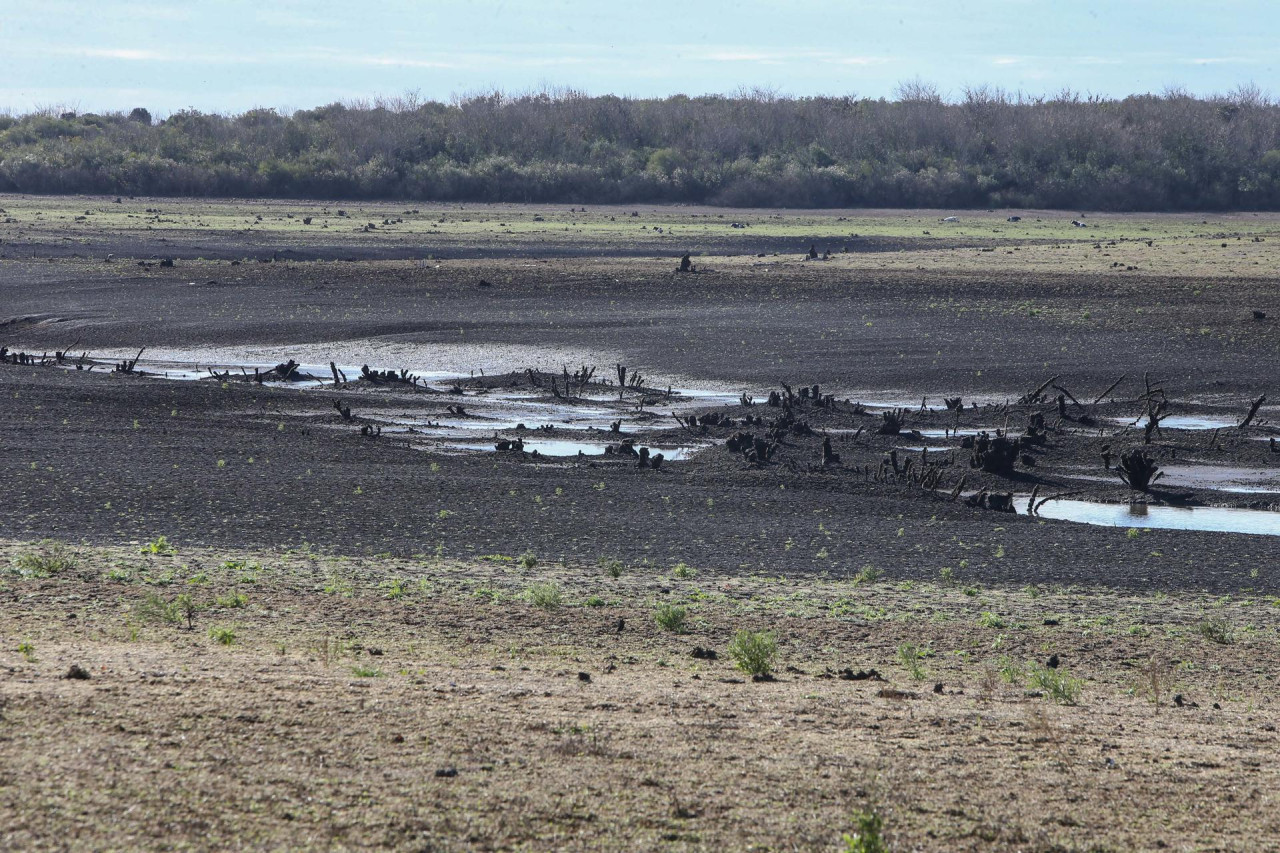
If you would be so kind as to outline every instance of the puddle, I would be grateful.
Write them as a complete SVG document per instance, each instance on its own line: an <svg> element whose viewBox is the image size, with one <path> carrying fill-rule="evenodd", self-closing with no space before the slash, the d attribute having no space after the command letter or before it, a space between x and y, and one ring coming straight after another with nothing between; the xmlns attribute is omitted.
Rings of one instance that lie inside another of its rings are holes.
<svg viewBox="0 0 1280 853"><path fill-rule="evenodd" d="M1202 465L1170 465L1161 469L1166 472L1160 483L1169 485L1202 488L1231 492L1254 493L1280 492L1280 470Z"/></svg>
<svg viewBox="0 0 1280 853"><path fill-rule="evenodd" d="M1171 415L1161 419L1160 424L1162 428L1178 429L1191 431L1235 428L1239 421L1229 418L1209 416L1183 416ZM1111 418L1111 422L1124 426L1131 426L1135 429L1140 429L1144 426L1146 421L1145 416L1139 423L1135 424L1132 418Z"/></svg>
<svg viewBox="0 0 1280 853"><path fill-rule="evenodd" d="M1054 500L1046 503L1037 514L1041 518L1062 520L1101 526L1189 530L1280 536L1280 512L1260 510L1214 507L1191 507L1149 506L1141 504L1110 504L1073 500ZM1015 502L1019 514L1024 514L1029 495L1019 495Z"/></svg>
<svg viewBox="0 0 1280 853"><path fill-rule="evenodd" d="M1248 494L1280 494L1280 469L1242 468L1202 464L1203 465L1169 465L1161 468L1165 475L1159 480L1159 486L1205 489L1224 492ZM1114 472L1111 476L1083 473L1073 473L1065 475L1074 480L1108 483L1114 485L1121 482Z"/></svg>
<svg viewBox="0 0 1280 853"><path fill-rule="evenodd" d="M587 456L605 456L606 443L602 443L557 439L525 439L523 449L527 454L536 451L541 455L551 457L576 457L580 452ZM701 447L661 447L649 446L651 453L662 453L666 461L674 461L687 459ZM446 446L451 449L496 452L494 442L481 443L471 442L446 442ZM642 445L637 445L635 449L639 450Z"/></svg>

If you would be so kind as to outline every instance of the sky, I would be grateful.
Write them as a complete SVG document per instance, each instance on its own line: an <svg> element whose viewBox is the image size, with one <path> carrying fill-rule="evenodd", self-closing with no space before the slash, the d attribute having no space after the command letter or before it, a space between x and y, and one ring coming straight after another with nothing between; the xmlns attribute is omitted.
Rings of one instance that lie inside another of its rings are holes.
<svg viewBox="0 0 1280 853"><path fill-rule="evenodd" d="M19 113L53 107L93 113L146 107L158 118L183 109L237 113L262 106L289 112L329 103L406 96L439 101L496 89L513 94L551 88L639 97L725 93L758 88L784 95L846 95L892 98L901 82L920 79L953 100L983 84L1035 96L1070 91L1116 97L1180 87L1198 95L1225 93L1248 82L1280 96L1280 3L1275 0L883 0L774 0L341 0L0 0L0 111Z"/></svg>

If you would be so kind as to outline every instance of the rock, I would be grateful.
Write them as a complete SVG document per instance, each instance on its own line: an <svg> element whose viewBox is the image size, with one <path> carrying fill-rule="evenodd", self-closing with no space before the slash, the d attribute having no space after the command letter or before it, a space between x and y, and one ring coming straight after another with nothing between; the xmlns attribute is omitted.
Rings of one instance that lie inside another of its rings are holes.
<svg viewBox="0 0 1280 853"><path fill-rule="evenodd" d="M583 671L579 671L577 675L579 681L585 683L591 683L592 679L591 675L587 672Z"/></svg>
<svg viewBox="0 0 1280 853"><path fill-rule="evenodd" d="M87 680L91 678L90 673L78 664L72 664L64 677L65 679L74 680Z"/></svg>

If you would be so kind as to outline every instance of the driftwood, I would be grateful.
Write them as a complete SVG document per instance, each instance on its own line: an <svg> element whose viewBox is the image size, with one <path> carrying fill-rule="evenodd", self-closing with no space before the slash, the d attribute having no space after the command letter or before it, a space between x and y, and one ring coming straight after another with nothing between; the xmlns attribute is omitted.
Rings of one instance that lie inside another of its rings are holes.
<svg viewBox="0 0 1280 853"><path fill-rule="evenodd" d="M1149 491L1151 485L1162 477L1164 472L1160 471L1157 463L1146 455L1145 451L1140 448L1135 448L1123 453L1116 471L1121 480L1135 490L1143 492Z"/></svg>
<svg viewBox="0 0 1280 853"><path fill-rule="evenodd" d="M1240 430L1246 429L1254 419L1259 409L1266 399L1265 393L1251 403L1249 411L1241 423L1236 427Z"/></svg>

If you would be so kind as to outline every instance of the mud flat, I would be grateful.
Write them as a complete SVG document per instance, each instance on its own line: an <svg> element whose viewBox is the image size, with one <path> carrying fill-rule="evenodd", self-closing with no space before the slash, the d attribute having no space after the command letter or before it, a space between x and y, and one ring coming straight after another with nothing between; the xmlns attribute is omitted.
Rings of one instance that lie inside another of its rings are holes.
<svg viewBox="0 0 1280 853"><path fill-rule="evenodd" d="M281 207L269 236L229 225L247 210L167 200L144 226L128 218L137 199L77 222L60 203L8 198L0 240L0 534L6 537L0 715L23 723L1 750L0 820L14 847L101 846L95 827L117 827L130 846L155 847L247 829L258 846L286 845L587 848L603 831L636 848L835 845L856 810L877 809L906 849L1252 848L1273 837L1274 684L1280 461L1272 379L1280 347L1273 271L1280 239L1276 218L1101 217L1081 239L1048 225L996 235L997 214L938 240L916 212L840 218L738 211L757 228L728 232L696 211L631 211L594 210L567 233L547 210L491 210L493 224L536 213L552 226L517 234L472 220L444 234L424 220L403 233L306 232ZM738 628L779 632L779 681L752 683L725 661ZM1082 686L1074 705L1048 701L1028 674L1055 653ZM44 572L27 556L66 542L80 569ZM653 612L661 605L688 608L689 635L659 630ZM192 594L192 630L153 614ZM110 802L141 796L152 807L108 820ZM562 606L537 607L531 587L558 584ZM844 668L880 670L887 682L845 682ZM87 737L98 745L87 763L66 752ZM274 792L261 811L241 799L257 789ZM938 788L938 755L958 783ZM683 253L694 252L695 272L674 271ZM61 679L75 662L91 679ZM290 239L311 254L281 254Z"/></svg>

